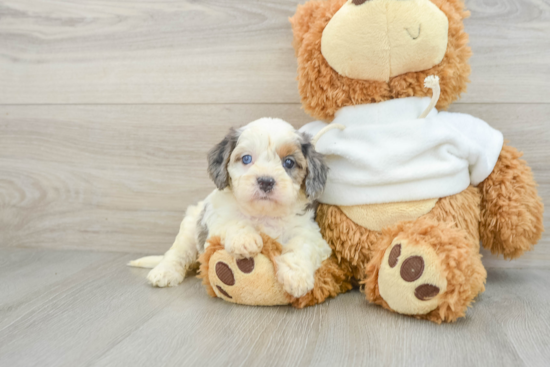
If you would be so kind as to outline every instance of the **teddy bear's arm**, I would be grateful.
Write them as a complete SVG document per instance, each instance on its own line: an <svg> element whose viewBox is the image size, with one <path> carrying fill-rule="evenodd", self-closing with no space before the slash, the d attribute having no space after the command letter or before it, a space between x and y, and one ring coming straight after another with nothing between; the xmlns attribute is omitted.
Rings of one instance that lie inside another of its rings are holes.
<svg viewBox="0 0 550 367"><path fill-rule="evenodd" d="M501 254L507 259L517 258L530 249L540 238L543 231L543 203L537 192L536 185L531 169L524 160L520 159L522 153L505 143L500 154L497 162L491 174L478 186L482 195L481 204L480 235L483 246L495 254Z"/></svg>

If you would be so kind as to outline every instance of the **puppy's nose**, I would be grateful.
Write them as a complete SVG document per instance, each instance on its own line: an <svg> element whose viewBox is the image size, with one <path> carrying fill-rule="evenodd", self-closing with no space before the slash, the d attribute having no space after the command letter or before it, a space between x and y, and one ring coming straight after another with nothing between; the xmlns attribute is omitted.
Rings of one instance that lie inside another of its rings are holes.
<svg viewBox="0 0 550 367"><path fill-rule="evenodd" d="M263 192L268 193L272 190L275 184L275 180L271 177L267 176L262 176L257 179L258 184L260 188Z"/></svg>

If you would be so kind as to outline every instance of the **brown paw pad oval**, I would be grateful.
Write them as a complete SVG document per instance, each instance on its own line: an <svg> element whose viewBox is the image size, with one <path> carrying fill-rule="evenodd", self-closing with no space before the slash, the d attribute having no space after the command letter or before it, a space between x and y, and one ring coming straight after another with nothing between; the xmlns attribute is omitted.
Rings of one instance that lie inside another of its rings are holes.
<svg viewBox="0 0 550 367"><path fill-rule="evenodd" d="M424 268L424 261L421 256L412 256L403 261L401 267L400 274L403 280L408 282L412 282L418 279L422 276Z"/></svg>
<svg viewBox="0 0 550 367"><path fill-rule="evenodd" d="M401 252L401 244L398 244L394 246L389 255L388 262L390 267L393 268L397 265L399 256L400 256Z"/></svg>
<svg viewBox="0 0 550 367"><path fill-rule="evenodd" d="M418 286L415 290L415 294L416 298L423 301L428 300L438 295L440 291L441 290L437 287L429 284L425 284Z"/></svg>
<svg viewBox="0 0 550 367"><path fill-rule="evenodd" d="M219 292L225 296L226 297L232 299L232 298L223 288L218 285L216 285L217 288Z"/></svg>
<svg viewBox="0 0 550 367"><path fill-rule="evenodd" d="M225 284L231 286L235 285L235 279L232 271L229 266L225 263L221 262L217 262L216 265L215 270L216 274L220 280L221 281Z"/></svg>
<svg viewBox="0 0 550 367"><path fill-rule="evenodd" d="M236 261L236 263L238 267L242 272L247 274L252 272L254 269L255 264L253 258L243 258L245 259L240 259Z"/></svg>

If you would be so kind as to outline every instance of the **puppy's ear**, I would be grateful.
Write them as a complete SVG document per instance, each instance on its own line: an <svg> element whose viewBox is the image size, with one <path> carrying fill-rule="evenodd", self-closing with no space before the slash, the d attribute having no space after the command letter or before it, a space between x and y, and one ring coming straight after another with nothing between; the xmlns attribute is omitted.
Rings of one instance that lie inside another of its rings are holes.
<svg viewBox="0 0 550 367"><path fill-rule="evenodd" d="M311 141L310 135L301 132L301 142L302 152L308 163L308 171L305 180L305 191L309 199L314 200L318 199L323 192L326 184L328 171L328 167L325 162L324 155L316 151Z"/></svg>
<svg viewBox="0 0 550 367"><path fill-rule="evenodd" d="M236 129L232 128L222 141L209 151L208 156L208 171L211 178L219 190L222 190L230 185L230 179L228 171L228 167L230 156L236 145L239 137L239 133Z"/></svg>

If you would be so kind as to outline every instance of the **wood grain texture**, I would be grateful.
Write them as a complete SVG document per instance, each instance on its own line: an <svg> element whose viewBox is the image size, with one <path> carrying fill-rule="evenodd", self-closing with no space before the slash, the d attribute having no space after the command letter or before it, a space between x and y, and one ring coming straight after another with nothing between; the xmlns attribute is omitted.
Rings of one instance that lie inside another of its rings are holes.
<svg viewBox="0 0 550 367"><path fill-rule="evenodd" d="M377 306L368 304L361 293L353 291L318 306L297 310L287 307L250 307L231 304L209 297L197 279L189 278L176 288L155 289L145 284L146 269L125 268L124 263L136 254L92 253L88 252L0 248L0 348L0 366L179 366L429 366L546 366L550 355L550 290L548 269L495 269L489 271L487 288L464 318L453 324L438 325L391 313Z"/></svg>
<svg viewBox="0 0 550 367"><path fill-rule="evenodd" d="M66 0L1 0L0 8L0 103L9 104L186 103L295 103L299 101L296 83L296 63L291 45L292 35L288 19L303 0L226 1L220 0L187 1L97 0L76 1ZM471 61L473 72L469 91L459 103L536 103L549 103L550 98L550 6L546 0L467 0L467 5L473 15L465 22L474 54Z"/></svg>
<svg viewBox="0 0 550 367"><path fill-rule="evenodd" d="M452 325L439 326L390 313L368 303L357 290L320 305L302 310L236 306L209 297L197 279L187 279L178 288L154 289L146 284L146 270L124 267L125 263L143 253L163 253L173 241L186 206L205 196L214 187L206 175L205 153L228 129L264 116L282 117L298 127L310 120L299 106L291 29L287 19L304 0L180 0L0 0L0 366L201 366L473 366L547 366L550 355L550 239L546 234L534 251L511 263L487 254L483 259L488 271L487 290L463 319ZM474 53L472 83L467 94L451 108L487 120L521 150L533 168L543 200L550 203L550 124L550 5L547 0L465 0L473 15L466 22ZM525 269L493 269L518 266Z"/></svg>
<svg viewBox="0 0 550 367"><path fill-rule="evenodd" d="M161 253L168 249L175 236L186 207L206 196L214 187L206 173L206 152L223 137L230 126L238 126L263 116L276 116L286 119L298 127L310 120L297 105L272 105L96 106L0 106L0 226L0 247L31 247ZM548 127L549 105L473 105L456 105L452 111L470 113L489 122L511 140L513 145L524 151L540 185L539 191L545 202L550 202L550 174L548 170L550 134ZM507 262L492 256L484 256L486 266L493 267L550 266L550 240L546 235L534 251L515 261ZM550 224L547 216L545 222L547 229Z"/></svg>

